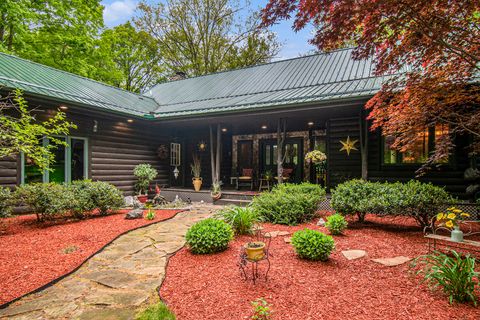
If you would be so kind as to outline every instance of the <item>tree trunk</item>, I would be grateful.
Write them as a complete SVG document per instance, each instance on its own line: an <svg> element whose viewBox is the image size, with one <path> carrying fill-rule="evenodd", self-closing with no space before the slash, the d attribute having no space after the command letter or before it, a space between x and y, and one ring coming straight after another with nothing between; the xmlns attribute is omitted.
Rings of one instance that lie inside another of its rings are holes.
<svg viewBox="0 0 480 320"><path fill-rule="evenodd" d="M212 185L220 182L221 156L221 128L220 124L217 124L216 133L216 138L215 140L212 126L209 127L210 131L210 147L211 165ZM216 139L216 145L214 143Z"/></svg>
<svg viewBox="0 0 480 320"><path fill-rule="evenodd" d="M12 23L9 28L9 33L7 47L9 51L11 51L13 47L14 30L14 27Z"/></svg>
<svg viewBox="0 0 480 320"><path fill-rule="evenodd" d="M360 140L361 162L361 173L363 181L368 179L368 123L366 119L364 121L363 116L363 111L362 113L361 111L359 123L360 122Z"/></svg>
<svg viewBox="0 0 480 320"><path fill-rule="evenodd" d="M220 124L217 124L217 134L216 153L216 164L215 162L216 170L216 181L214 182L218 183L220 182L221 160L221 128Z"/></svg>
<svg viewBox="0 0 480 320"><path fill-rule="evenodd" d="M214 148L214 146L213 141L214 143L213 135L213 130L211 125L209 126L210 134L210 145L211 167L212 185L215 179L215 174L216 170L215 165Z"/></svg>

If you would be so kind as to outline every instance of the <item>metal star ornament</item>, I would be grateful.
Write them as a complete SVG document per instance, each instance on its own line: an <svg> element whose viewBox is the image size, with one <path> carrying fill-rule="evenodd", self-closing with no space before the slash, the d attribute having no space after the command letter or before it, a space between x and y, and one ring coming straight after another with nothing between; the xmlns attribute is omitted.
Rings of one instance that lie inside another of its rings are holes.
<svg viewBox="0 0 480 320"><path fill-rule="evenodd" d="M341 145L342 143L342 149L341 147L340 151L346 151L348 156L349 155L350 155L351 150L358 150L355 146L355 144L359 141L357 140L350 140L350 138L348 135L346 141L340 141Z"/></svg>

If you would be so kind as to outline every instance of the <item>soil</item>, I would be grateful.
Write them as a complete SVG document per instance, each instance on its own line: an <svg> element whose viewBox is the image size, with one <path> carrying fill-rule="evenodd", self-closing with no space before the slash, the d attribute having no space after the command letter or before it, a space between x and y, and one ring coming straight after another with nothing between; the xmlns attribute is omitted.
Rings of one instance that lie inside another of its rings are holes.
<svg viewBox="0 0 480 320"><path fill-rule="evenodd" d="M238 236L223 253L208 255L193 255L185 247L170 259L165 280L160 290L161 297L174 312L179 320L190 319L250 319L252 312L251 302L262 297L269 303L274 319L443 319L480 319L480 309L470 305L449 305L447 297L441 292L432 291L424 285L419 284L419 278L412 273L408 262L399 266L389 267L375 263L370 259L404 256L414 258L427 253L427 246L421 230L411 219L400 217L378 217L368 215L365 223L349 221L349 226L344 235L334 236L336 248L327 262L312 262L299 259L290 244L284 241L292 235L273 237L270 248L271 269L268 274L268 280L259 279L256 284L243 280L237 265L242 246L253 239L247 236ZM314 222L294 227L264 224L264 231L287 231L291 233L306 227L328 233L324 227L320 227ZM342 255L341 250L365 249L367 257L349 261ZM266 263L260 262L260 273L264 274Z"/></svg>
<svg viewBox="0 0 480 320"><path fill-rule="evenodd" d="M65 274L70 272L80 265L91 255L96 252L123 232L164 220L172 217L182 210L155 210L156 215L153 220L140 219L130 220L123 219L127 210L121 210L114 214L106 216L93 215L85 220L78 220L70 218L60 219L38 223L35 215L23 215L0 220L0 305L34 290Z"/></svg>

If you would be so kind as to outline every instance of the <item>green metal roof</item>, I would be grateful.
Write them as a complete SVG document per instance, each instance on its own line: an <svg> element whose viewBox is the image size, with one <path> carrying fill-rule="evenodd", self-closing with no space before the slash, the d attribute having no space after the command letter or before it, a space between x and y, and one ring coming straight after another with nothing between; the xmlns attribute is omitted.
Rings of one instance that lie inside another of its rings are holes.
<svg viewBox="0 0 480 320"><path fill-rule="evenodd" d="M103 110L124 113L139 116L143 116L155 110L159 107L152 98L133 93L86 78L23 59L8 54L0 53L0 85L9 88L18 88L23 90L28 93L47 97L64 102L68 102L95 107Z"/></svg>
<svg viewBox="0 0 480 320"><path fill-rule="evenodd" d="M323 53L244 68L159 84L150 89L146 94L154 98L160 106L156 111L156 116L161 118L247 110L311 103L347 98L357 98L373 96L381 87L381 83L387 78L374 76L373 71L374 65L373 60L352 60L353 47L328 53Z"/></svg>
<svg viewBox="0 0 480 320"><path fill-rule="evenodd" d="M297 105L301 104L326 102L330 100L359 98L372 96L380 89L382 82L388 77L376 77L373 73L374 64L372 60L353 60L352 55L353 49L349 48L327 53L323 53L264 64L250 67L168 82L156 85L143 95L133 93L89 79L0 52L0 87L19 88L28 93L46 97L63 102L69 102L98 108L107 111L118 112L153 119L200 115Z"/></svg>

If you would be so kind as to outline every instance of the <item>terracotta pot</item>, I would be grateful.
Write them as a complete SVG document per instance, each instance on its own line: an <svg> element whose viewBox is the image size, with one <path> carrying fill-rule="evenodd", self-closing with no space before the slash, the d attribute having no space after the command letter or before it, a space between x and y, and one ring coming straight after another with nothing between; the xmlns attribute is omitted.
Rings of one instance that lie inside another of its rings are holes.
<svg viewBox="0 0 480 320"><path fill-rule="evenodd" d="M194 188L196 192L200 191L202 183L202 179L201 177L199 178L192 178Z"/></svg>
<svg viewBox="0 0 480 320"><path fill-rule="evenodd" d="M137 198L141 203L146 203L148 199L148 195L138 195Z"/></svg>
<svg viewBox="0 0 480 320"><path fill-rule="evenodd" d="M264 242L256 241L257 242L252 242L245 244L244 248L247 255L247 258L250 260L256 261L260 260L264 257L265 253L264 252L265 244ZM249 244L255 244L259 246L257 247L249 247Z"/></svg>
<svg viewBox="0 0 480 320"><path fill-rule="evenodd" d="M219 200L222 196L222 194L220 191L219 193L213 194L211 194L213 200L215 201Z"/></svg>

